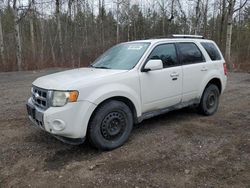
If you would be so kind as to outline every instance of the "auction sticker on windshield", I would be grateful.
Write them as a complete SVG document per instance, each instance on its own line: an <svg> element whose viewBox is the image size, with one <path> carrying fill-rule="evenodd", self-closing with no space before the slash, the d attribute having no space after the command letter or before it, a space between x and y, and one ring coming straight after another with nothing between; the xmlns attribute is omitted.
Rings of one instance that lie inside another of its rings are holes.
<svg viewBox="0 0 250 188"><path fill-rule="evenodd" d="M136 44L128 46L128 50L141 50L143 47L143 45Z"/></svg>

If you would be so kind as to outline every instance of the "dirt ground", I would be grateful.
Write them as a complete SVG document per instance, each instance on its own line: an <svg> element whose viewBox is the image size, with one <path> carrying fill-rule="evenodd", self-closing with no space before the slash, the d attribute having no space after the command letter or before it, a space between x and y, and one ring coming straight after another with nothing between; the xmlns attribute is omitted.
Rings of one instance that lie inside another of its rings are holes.
<svg viewBox="0 0 250 188"><path fill-rule="evenodd" d="M0 187L110 187L218 187L250 187L250 73L231 73L226 91L221 98L219 110L214 116L206 117L197 114L194 109L188 108L168 113L143 122L135 127L128 142L122 147L110 152L101 152L94 149L87 143L79 146L67 145L57 140L48 134L31 126L26 114L25 103L30 95L31 82L36 78L54 71L31 72L9 73L0 73L0 99Z"/></svg>

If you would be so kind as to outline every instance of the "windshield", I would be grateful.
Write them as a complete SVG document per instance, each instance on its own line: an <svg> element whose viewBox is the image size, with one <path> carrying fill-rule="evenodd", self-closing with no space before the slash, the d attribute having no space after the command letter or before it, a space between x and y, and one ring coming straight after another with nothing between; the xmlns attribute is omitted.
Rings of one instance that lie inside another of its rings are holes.
<svg viewBox="0 0 250 188"><path fill-rule="evenodd" d="M135 43L125 43L119 44L111 48L102 55L92 64L91 63L91 67L95 68L112 69L129 70L133 68L138 62L150 44L150 43L139 42Z"/></svg>

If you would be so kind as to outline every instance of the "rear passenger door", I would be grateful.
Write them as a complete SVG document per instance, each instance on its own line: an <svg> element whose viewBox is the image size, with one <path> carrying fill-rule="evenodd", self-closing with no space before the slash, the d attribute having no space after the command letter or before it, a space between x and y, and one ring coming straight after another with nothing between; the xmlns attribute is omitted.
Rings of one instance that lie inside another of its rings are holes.
<svg viewBox="0 0 250 188"><path fill-rule="evenodd" d="M202 53L200 49L198 47L196 43L192 42L179 42L178 44L177 42L178 55L179 53L181 63L183 67L183 90L182 101L185 102L195 99L198 97L201 85L202 79L206 76L206 72L208 71L206 64L205 58Z"/></svg>

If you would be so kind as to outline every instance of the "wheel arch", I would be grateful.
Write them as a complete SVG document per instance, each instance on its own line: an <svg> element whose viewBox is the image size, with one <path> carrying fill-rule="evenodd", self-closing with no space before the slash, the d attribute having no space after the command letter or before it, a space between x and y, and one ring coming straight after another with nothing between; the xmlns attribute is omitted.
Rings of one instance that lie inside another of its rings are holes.
<svg viewBox="0 0 250 188"><path fill-rule="evenodd" d="M138 120L137 116L137 112L138 113L134 103L127 97L123 96L113 96L108 98L107 98L99 103L96 107L92 113L90 118L89 121L90 121L96 111L99 107L105 103L106 103L113 100L118 101L120 101L126 104L129 108L130 109L133 116L133 119L136 124Z"/></svg>
<svg viewBox="0 0 250 188"><path fill-rule="evenodd" d="M200 94L201 97L204 91L208 86L208 85L213 84L217 86L219 90L219 91L221 95L222 89L222 82L220 78L218 77L213 77L209 79L206 83L205 85L204 83L204 86L201 92L201 96Z"/></svg>
<svg viewBox="0 0 250 188"><path fill-rule="evenodd" d="M217 78L213 78L206 84L206 88L209 84L213 84L217 86L219 90L219 91L221 95L222 87L222 83L220 79L216 77Z"/></svg>

